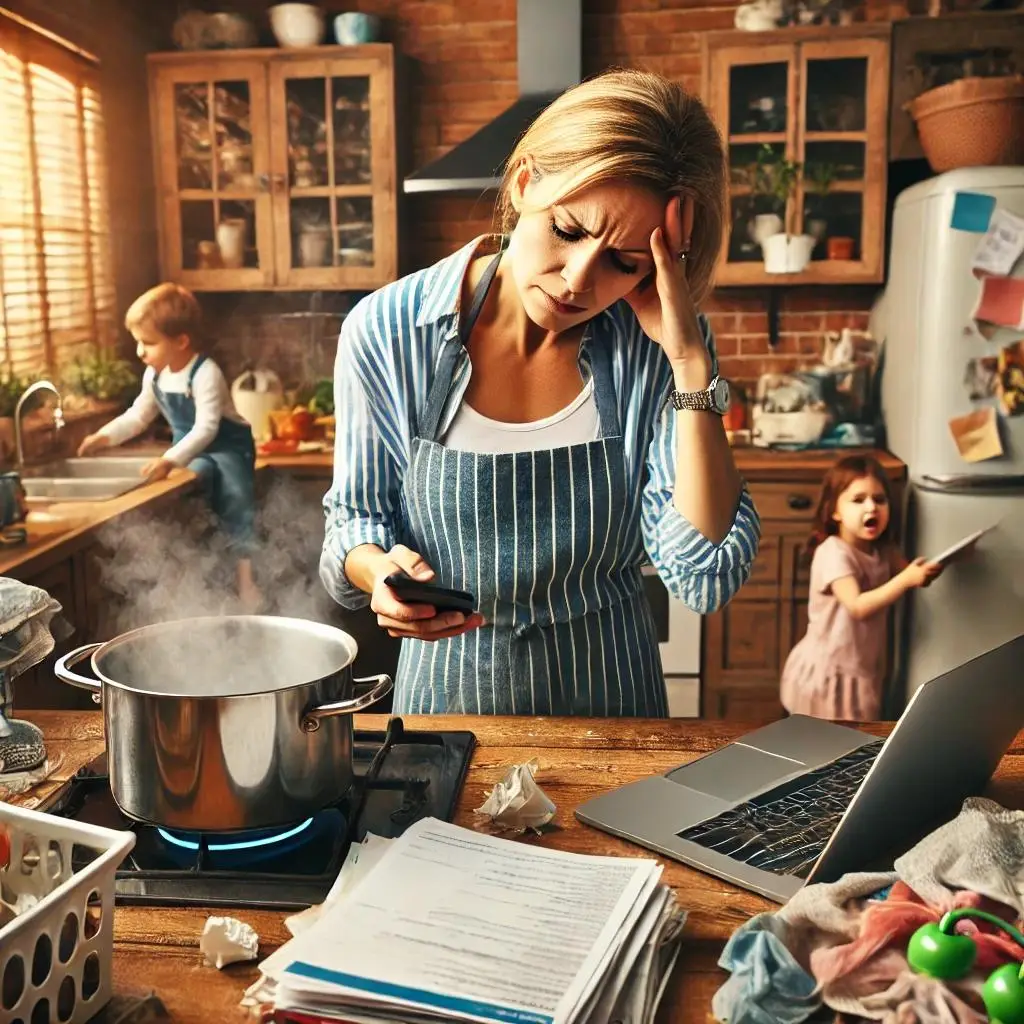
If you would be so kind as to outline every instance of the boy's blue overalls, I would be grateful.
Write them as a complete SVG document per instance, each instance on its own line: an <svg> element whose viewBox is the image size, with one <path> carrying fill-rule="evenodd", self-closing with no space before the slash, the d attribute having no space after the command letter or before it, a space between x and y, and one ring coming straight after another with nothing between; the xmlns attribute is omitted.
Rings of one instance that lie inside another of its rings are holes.
<svg viewBox="0 0 1024 1024"><path fill-rule="evenodd" d="M255 446L250 425L222 417L216 435L208 447L191 462L188 468L198 475L210 506L221 522L230 540L232 551L243 557L248 556L253 549L255 509ZM160 410L171 426L174 445L180 442L194 426L196 413L192 390L195 374L207 357L199 355L193 363L185 393L164 393L154 379L154 395Z"/></svg>

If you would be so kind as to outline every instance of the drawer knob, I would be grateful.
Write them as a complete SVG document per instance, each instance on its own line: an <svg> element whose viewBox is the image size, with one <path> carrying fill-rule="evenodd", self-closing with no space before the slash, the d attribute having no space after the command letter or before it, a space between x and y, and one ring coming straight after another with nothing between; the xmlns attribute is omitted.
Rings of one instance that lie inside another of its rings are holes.
<svg viewBox="0 0 1024 1024"><path fill-rule="evenodd" d="M805 510L810 508L812 504L812 500L808 495L792 494L787 498L789 508L793 510Z"/></svg>

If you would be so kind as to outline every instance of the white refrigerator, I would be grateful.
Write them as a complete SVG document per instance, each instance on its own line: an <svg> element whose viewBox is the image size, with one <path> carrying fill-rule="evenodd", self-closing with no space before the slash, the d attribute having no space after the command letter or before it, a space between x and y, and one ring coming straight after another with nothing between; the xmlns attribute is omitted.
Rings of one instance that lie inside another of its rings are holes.
<svg viewBox="0 0 1024 1024"><path fill-rule="evenodd" d="M1020 167L958 169L905 189L894 202L889 280L873 325L884 344L881 395L888 449L907 464L910 476L903 532L908 557L937 555L962 537L997 522L1001 525L981 539L972 558L951 565L931 587L911 592L897 619L895 692L908 698L922 683L1024 632L1024 414L998 418L1003 456L971 463L961 458L948 425L951 418L997 404L996 398L972 398L964 380L968 359L996 356L1001 348L1022 339L1019 331L1001 328L989 341L970 326L982 284L971 272L971 261L984 235L976 230L956 230L951 224L958 193L994 197L997 206L1024 217L1024 168ZM1013 276L1024 275L1024 259L1012 271Z"/></svg>

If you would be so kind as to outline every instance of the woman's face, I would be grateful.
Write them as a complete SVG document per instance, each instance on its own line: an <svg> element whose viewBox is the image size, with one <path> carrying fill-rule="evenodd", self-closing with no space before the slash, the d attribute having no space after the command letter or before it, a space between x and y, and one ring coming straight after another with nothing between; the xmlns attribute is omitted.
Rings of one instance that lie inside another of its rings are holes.
<svg viewBox="0 0 1024 1024"><path fill-rule="evenodd" d="M520 217L511 235L508 253L513 277L528 317L545 330L562 332L588 320L632 292L653 270L650 240L654 228L665 224L666 202L643 188L618 182L593 186L567 201L540 210L532 199L538 186L525 172L514 185Z"/></svg>

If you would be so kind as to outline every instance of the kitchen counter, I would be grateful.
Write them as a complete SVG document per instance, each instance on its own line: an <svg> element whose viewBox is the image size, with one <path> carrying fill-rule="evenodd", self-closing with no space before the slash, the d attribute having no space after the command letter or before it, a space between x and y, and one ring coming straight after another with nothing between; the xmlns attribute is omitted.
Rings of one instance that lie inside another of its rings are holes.
<svg viewBox="0 0 1024 1024"><path fill-rule="evenodd" d="M841 458L852 455L867 455L877 459L891 480L903 480L906 476L907 466L894 455L879 449L820 449L796 451L787 451L767 449L750 446L737 446L732 449L735 462L740 473L748 482L772 481L782 477L791 482L805 481L819 483L829 467Z"/></svg>
<svg viewBox="0 0 1024 1024"><path fill-rule="evenodd" d="M653 856L642 849L577 823L573 809L595 793L682 764L731 740L752 726L717 721L448 717L407 716L404 720L410 728L471 729L478 741L455 821L472 828L475 809L508 766L536 756L540 765L538 780L557 806L556 828L542 837L524 840L557 849L602 855ZM175 1024L204 1024L246 1019L237 1005L242 992L257 976L255 964L235 965L221 972L203 967L197 943L208 910L120 907L115 912L114 990L125 997L155 991L167 1007ZM769 901L665 858L664 880L677 890L682 905L690 910L681 957L662 1004L662 1024L705 1024L709 1019L710 999L726 975L715 966L725 940L738 925L758 912L774 909ZM103 750L102 719L99 712L36 712L25 713L44 730L51 759L60 763L52 779L14 801L43 808L64 780ZM1008 807L1024 807L1024 732L1002 762L989 794ZM225 910L252 925L260 936L260 957L265 957L288 938L281 912ZM356 727L382 730L386 719L381 716L359 716ZM883 722L866 728L875 735L885 735L892 726Z"/></svg>
<svg viewBox="0 0 1024 1024"><path fill-rule="evenodd" d="M18 547L0 550L0 575L24 578L54 562L66 558L95 531L111 520L145 505L157 508L191 490L197 481L195 473L185 469L177 469L162 481L142 485L118 497L106 501L30 503L28 520L23 524L29 533L27 543Z"/></svg>
<svg viewBox="0 0 1024 1024"><path fill-rule="evenodd" d="M28 531L27 543L18 547L0 550L0 575L25 578L72 554L100 527L119 516L145 506L155 509L192 489L196 480L195 474L186 469L174 470L165 480L141 486L123 495L106 501L31 503L26 527ZM331 451L257 457L256 471L275 469L324 479L326 488L332 472L333 458ZM149 446L134 446L124 450L133 455L151 454L156 458L165 448Z"/></svg>

